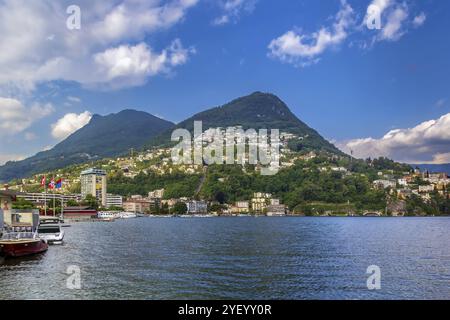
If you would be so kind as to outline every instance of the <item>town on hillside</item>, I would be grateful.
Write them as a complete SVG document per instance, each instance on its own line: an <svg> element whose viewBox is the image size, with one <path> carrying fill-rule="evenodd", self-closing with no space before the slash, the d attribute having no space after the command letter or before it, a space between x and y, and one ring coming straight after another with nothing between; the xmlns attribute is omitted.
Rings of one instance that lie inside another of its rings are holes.
<svg viewBox="0 0 450 320"><path fill-rule="evenodd" d="M261 183L257 182L244 190L237 190L233 185L233 180L248 178L258 182L258 166L241 166L237 171L228 172L222 167L191 164L174 165L170 156L171 149L159 147L143 152L130 151L128 156L105 159L38 174L29 178L12 181L2 189L15 193L14 209L38 209L42 215L58 215L71 220L110 219L124 212L132 215L187 216L240 216L251 215L284 216L290 215L303 216L392 216L448 214L449 195L448 190L450 180L444 172L433 173L400 165L386 159L358 160L351 157L306 150L295 150L295 142L306 138L291 133L281 132L281 155L279 176L269 177ZM207 142L212 129L204 132ZM362 199L357 193L366 193ZM246 185L240 181L236 185Z"/></svg>

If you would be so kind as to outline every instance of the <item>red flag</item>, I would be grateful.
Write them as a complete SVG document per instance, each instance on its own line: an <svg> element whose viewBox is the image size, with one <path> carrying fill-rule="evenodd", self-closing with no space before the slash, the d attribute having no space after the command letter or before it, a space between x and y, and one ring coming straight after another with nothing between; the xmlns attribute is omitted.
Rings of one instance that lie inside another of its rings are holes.
<svg viewBox="0 0 450 320"><path fill-rule="evenodd" d="M55 183L54 178L52 178L48 186L50 189L54 189L55 187Z"/></svg>
<svg viewBox="0 0 450 320"><path fill-rule="evenodd" d="M46 184L46 176L43 176L41 179L41 185L43 188Z"/></svg>

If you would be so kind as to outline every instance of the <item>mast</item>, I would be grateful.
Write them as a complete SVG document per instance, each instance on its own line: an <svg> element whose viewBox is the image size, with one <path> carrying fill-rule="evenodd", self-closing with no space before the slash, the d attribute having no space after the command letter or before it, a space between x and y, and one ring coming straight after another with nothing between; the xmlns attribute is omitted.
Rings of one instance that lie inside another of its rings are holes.
<svg viewBox="0 0 450 320"><path fill-rule="evenodd" d="M53 215L55 218L56 214L56 202L55 204L56 198L55 188L54 186L53 193Z"/></svg>
<svg viewBox="0 0 450 320"><path fill-rule="evenodd" d="M44 183L44 215L47 216L47 202L46 198L47 192L47 185L46 180L44 177L45 182Z"/></svg>

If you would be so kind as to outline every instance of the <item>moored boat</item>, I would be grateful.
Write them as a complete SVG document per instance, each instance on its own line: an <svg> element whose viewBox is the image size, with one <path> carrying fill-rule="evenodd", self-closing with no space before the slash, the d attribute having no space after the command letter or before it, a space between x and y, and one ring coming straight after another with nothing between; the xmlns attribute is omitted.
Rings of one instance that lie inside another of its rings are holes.
<svg viewBox="0 0 450 320"><path fill-rule="evenodd" d="M0 240L0 256L7 258L8 257L19 257L31 255L40 253L44 252L48 249L48 245L45 240L38 237L37 233L29 232L10 232L4 234Z"/></svg>
<svg viewBox="0 0 450 320"><path fill-rule="evenodd" d="M97 218L101 220L108 221L114 221L117 217L118 219L119 213L115 212L101 211L97 213Z"/></svg>
<svg viewBox="0 0 450 320"><path fill-rule="evenodd" d="M38 229L38 234L40 238L45 240L48 244L62 244L65 234L63 230L61 230L61 221L57 218L47 218L45 219L41 219Z"/></svg>
<svg viewBox="0 0 450 320"><path fill-rule="evenodd" d="M136 218L138 216L134 213L130 212L123 212L119 213L119 218L124 219Z"/></svg>

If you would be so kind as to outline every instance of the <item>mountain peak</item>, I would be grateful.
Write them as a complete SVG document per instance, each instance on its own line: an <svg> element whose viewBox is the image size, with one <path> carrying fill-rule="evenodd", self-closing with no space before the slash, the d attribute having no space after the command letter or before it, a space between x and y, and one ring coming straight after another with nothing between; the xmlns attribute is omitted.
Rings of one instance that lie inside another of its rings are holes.
<svg viewBox="0 0 450 320"><path fill-rule="evenodd" d="M176 127L187 129L193 133L194 121L202 121L202 126L203 130L220 127L241 126L245 129L253 128L256 129L278 129L281 131L293 133L306 139L301 142L306 148L326 150L335 153L341 153L338 149L326 140L316 131L308 126L296 117L282 100L272 93L265 93L257 91L247 95L233 100L225 104L196 114L184 121L179 123ZM165 133L153 139L149 145L154 146L162 144L168 144L170 141L170 131Z"/></svg>

